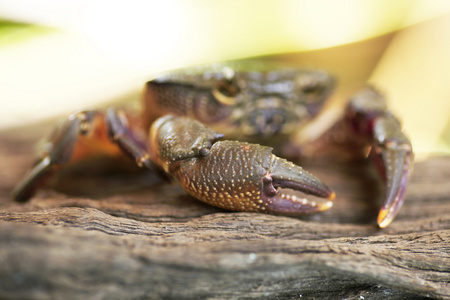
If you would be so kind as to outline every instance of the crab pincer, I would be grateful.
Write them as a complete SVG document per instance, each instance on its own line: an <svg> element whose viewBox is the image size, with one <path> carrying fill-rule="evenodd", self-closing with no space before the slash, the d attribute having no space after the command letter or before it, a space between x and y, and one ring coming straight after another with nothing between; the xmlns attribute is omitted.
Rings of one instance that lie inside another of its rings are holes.
<svg viewBox="0 0 450 300"><path fill-rule="evenodd" d="M363 90L352 99L347 109L347 117L352 124L352 128L367 139L371 145L371 150L370 155L378 169L385 182L385 198L378 215L377 223L380 228L385 228L391 223L398 213L404 201L408 182L414 161L414 157L411 143L407 136L403 133L401 125L397 118L387 109L386 102L383 96L373 88L368 88Z"/></svg>
<svg viewBox="0 0 450 300"><path fill-rule="evenodd" d="M331 207L334 196L334 192L317 178L298 166L286 160L272 155L272 148L238 141L216 141L222 136L198 122L191 119L167 116L157 120L152 128L151 148L158 156L153 158L168 172L173 175L183 188L194 197L209 204L225 209L237 211L260 212L283 214L294 214L311 213L325 210ZM302 196L297 195L295 191L320 197L328 200L309 200ZM184 133L174 135L173 132Z"/></svg>
<svg viewBox="0 0 450 300"><path fill-rule="evenodd" d="M384 228L389 225L398 213L404 201L407 186L411 169L412 169L413 159L412 147L410 142L406 136L400 130L400 124L397 119L390 114L386 114L377 118L374 123L374 145L371 151L380 159L375 158L380 166L381 173L385 180L386 184L386 194L384 203L380 210L377 221L379 227Z"/></svg>

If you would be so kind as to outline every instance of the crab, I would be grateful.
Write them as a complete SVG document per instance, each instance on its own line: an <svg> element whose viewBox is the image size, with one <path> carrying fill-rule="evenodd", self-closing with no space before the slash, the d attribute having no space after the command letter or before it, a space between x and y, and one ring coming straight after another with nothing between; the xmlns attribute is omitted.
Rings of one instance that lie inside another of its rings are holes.
<svg viewBox="0 0 450 300"><path fill-rule="evenodd" d="M372 159L385 183L385 197L377 219L378 226L383 229L392 222L402 206L413 163L412 147L397 118L388 110L384 96L376 88L366 87L349 99L343 114L326 130L305 138L304 129L320 115L321 110L335 84L335 79L325 71L315 70L280 69L259 71L242 71L225 66L200 72L185 71L170 73L147 82L142 97L143 110L140 118L126 110L112 107L105 110L85 110L74 113L56 129L33 166L13 191L15 201L26 202L48 180L66 166L96 155L125 156L131 158L139 166L156 174L167 182L177 182L192 196L204 202L227 210L292 215L324 211L332 206L336 193L316 177L297 165L279 156L299 157L342 156L366 156ZM324 200L318 202L316 196Z"/></svg>

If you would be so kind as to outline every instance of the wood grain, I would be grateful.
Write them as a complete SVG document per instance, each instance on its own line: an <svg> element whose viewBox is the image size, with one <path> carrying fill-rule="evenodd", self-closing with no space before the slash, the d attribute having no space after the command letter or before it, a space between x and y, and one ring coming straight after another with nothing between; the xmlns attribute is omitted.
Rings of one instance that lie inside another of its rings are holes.
<svg viewBox="0 0 450 300"><path fill-rule="evenodd" d="M368 163L356 162L351 164L305 163L306 167L336 190L338 195L333 208L321 214L296 218L260 214L226 212L196 201L178 187L159 184L155 187L141 187L135 191L129 188L134 179L117 177L101 178L88 174L74 179L73 174L57 184L66 194L43 189L27 204L13 203L8 194L32 160L32 145L49 126L45 125L0 133L0 299L152 299L165 298L188 299L229 299L248 298L285 299L300 298L393 299L450 298L450 157L435 157L416 164L405 204L397 218L387 229L379 230L374 224L383 190L378 179Z"/></svg>

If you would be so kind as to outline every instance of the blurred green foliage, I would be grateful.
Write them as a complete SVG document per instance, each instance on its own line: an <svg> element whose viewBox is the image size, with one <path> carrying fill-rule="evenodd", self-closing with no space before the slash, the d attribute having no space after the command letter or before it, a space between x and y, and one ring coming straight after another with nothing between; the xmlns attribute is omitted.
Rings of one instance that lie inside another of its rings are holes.
<svg viewBox="0 0 450 300"><path fill-rule="evenodd" d="M22 42L34 37L39 36L43 34L47 34L54 31L55 29L48 27L38 25L23 23L16 22L5 20L0 20L0 47L2 47Z"/></svg>

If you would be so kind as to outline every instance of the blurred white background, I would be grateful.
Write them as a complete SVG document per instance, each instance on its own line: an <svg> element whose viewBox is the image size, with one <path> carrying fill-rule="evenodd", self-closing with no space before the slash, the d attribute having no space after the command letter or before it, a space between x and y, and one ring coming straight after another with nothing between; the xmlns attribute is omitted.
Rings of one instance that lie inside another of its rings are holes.
<svg viewBox="0 0 450 300"><path fill-rule="evenodd" d="M380 57L369 77L361 76L360 81L369 81L381 87L392 99L391 107L400 116L417 152L422 154L439 153L450 153L450 30L450 1L402 0L360 0L270 1L266 0L244 1L218 0L126 1L0 0L0 72L0 130L34 122L84 108L94 107L133 93L137 94L145 82L163 71L198 64L280 53L314 53L352 43L362 43L367 40L392 33L389 43L380 48ZM348 60L341 69L343 73L358 69L364 60ZM308 66L327 67L326 57L310 64L301 62ZM354 53L355 57L365 53Z"/></svg>

